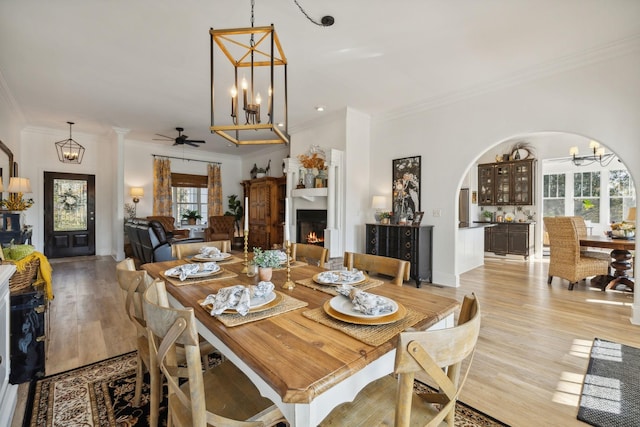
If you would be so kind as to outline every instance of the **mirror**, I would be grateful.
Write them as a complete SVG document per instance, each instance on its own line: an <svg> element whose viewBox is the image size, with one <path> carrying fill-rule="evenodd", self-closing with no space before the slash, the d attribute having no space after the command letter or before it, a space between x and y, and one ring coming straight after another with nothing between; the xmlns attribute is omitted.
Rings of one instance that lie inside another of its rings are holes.
<svg viewBox="0 0 640 427"><path fill-rule="evenodd" d="M6 154L7 159L0 155L0 179L2 179L2 188L5 189L9 186L9 178L17 175L17 171L18 170L14 170L14 166L17 169L17 165L14 165L13 158L13 154L11 150L0 140L0 150Z"/></svg>

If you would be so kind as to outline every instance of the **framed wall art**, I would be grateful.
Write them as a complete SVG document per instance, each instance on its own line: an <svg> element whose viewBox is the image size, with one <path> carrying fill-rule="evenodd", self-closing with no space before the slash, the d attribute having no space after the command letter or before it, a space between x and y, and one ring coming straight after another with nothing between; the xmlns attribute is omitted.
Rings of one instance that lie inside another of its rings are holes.
<svg viewBox="0 0 640 427"><path fill-rule="evenodd" d="M420 211L420 193L421 171L421 156L416 156L392 160L392 175L393 213L394 223L411 223L413 220L417 211Z"/></svg>

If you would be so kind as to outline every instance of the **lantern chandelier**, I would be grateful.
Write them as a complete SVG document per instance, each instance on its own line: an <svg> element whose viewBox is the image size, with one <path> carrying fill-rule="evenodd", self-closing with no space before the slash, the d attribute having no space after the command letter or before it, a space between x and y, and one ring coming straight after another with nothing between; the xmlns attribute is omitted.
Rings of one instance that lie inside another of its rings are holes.
<svg viewBox="0 0 640 427"><path fill-rule="evenodd" d="M251 0L251 27L215 30L210 28L211 57L211 132L219 135L235 145L288 144L290 139L288 131L287 80L287 61L273 25L254 28L254 9L255 1ZM222 73L225 56L233 66L233 72L227 67L228 72ZM219 98L216 106L216 93ZM267 97L265 105L263 96Z"/></svg>
<svg viewBox="0 0 640 427"><path fill-rule="evenodd" d="M605 150L598 142L591 140L589 146L593 153L592 155L582 156L578 156L579 150L577 146L570 147L569 153L571 156L571 160L575 166L586 166L595 163L599 163L603 168L609 165L615 156L613 153L605 153Z"/></svg>
<svg viewBox="0 0 640 427"><path fill-rule="evenodd" d="M68 122L70 130L70 134L68 139L55 142L56 147L59 160L64 163L72 163L81 164L84 155L85 148L74 140L72 138L72 132L71 128L74 122Z"/></svg>

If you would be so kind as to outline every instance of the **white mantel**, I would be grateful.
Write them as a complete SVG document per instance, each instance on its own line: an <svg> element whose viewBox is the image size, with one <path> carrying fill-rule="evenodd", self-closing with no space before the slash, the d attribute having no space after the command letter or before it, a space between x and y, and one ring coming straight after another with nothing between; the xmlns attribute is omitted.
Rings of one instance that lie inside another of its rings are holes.
<svg viewBox="0 0 640 427"><path fill-rule="evenodd" d="M295 189L300 179L300 171L302 167L296 158L286 158L284 170L287 176L286 187L286 194L290 201L289 206L289 218L293 219L289 223L291 239L293 242L297 241L296 230L296 209L310 209L327 210L327 227L324 231L324 245L329 251L329 257L343 256L345 238L344 231L345 199L343 165L344 159L344 154L341 150L331 149L326 154L326 160L328 177L326 188Z"/></svg>

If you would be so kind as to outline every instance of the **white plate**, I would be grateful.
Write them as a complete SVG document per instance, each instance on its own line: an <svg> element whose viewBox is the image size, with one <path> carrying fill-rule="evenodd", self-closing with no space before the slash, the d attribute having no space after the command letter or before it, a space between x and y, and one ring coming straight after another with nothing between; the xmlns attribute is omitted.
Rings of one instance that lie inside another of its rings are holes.
<svg viewBox="0 0 640 427"><path fill-rule="evenodd" d="M382 313L378 315L367 315L353 309L353 304L350 299L342 295L339 295L332 298L329 302L331 308L340 313L353 317L371 319L388 316L393 314L398 311L398 304L394 301L388 298L380 296L379 297L391 303L393 307L393 311Z"/></svg>
<svg viewBox="0 0 640 427"><path fill-rule="evenodd" d="M366 279L365 273L361 272L352 280L339 280L347 272L342 270L336 270L334 271L330 271L319 273L313 276L313 280L319 284L328 285L350 285L360 283ZM331 275L334 275L338 277L338 280L326 280L326 278Z"/></svg>
<svg viewBox="0 0 640 427"><path fill-rule="evenodd" d="M250 300L250 308L256 308L268 304L273 301L276 297L276 296L275 292L271 292L271 293L264 296L258 297L251 297Z"/></svg>
<svg viewBox="0 0 640 427"><path fill-rule="evenodd" d="M187 278L196 278L209 276L215 274L220 271L221 267L215 263L215 267L211 270L204 270L188 275ZM170 269L164 272L164 274L169 277L178 278L180 277L180 273L179 271L175 272L171 271L174 269Z"/></svg>
<svg viewBox="0 0 640 427"><path fill-rule="evenodd" d="M205 256L201 254L197 254L193 256L193 259L201 261L222 261L226 259L231 257L232 255L228 253L220 253L218 254L209 256Z"/></svg>

